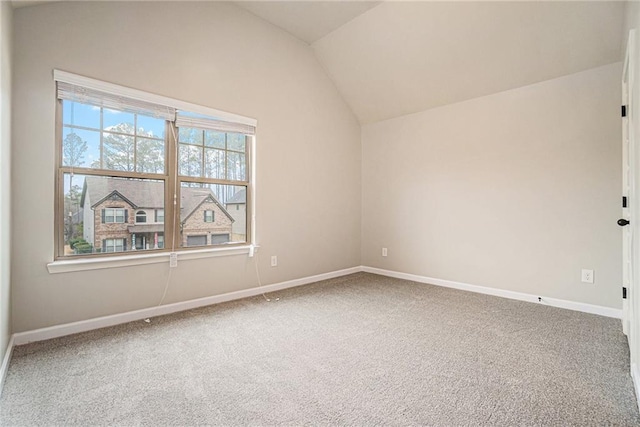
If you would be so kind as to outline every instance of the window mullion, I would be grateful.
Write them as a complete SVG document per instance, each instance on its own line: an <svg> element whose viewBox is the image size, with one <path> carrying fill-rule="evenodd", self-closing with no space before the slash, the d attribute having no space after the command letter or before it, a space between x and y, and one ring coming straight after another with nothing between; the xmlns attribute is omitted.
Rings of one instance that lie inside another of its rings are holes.
<svg viewBox="0 0 640 427"><path fill-rule="evenodd" d="M177 129L174 122L167 122L166 127L166 154L165 154L168 177L165 195L165 219L164 223L165 234L164 247L173 251L177 247L179 247L178 235L179 227L179 219L180 213L178 203L180 195L179 192L178 167L178 150Z"/></svg>
<svg viewBox="0 0 640 427"><path fill-rule="evenodd" d="M133 152L133 171L138 172L137 155L137 151L138 135L137 128L138 130L137 123L138 115L134 113L134 129L133 134L134 132L133 139L134 137Z"/></svg>
<svg viewBox="0 0 640 427"><path fill-rule="evenodd" d="M104 147L103 143L104 115L104 110L101 106L100 111L100 131L99 133L100 137L99 141L100 149L100 159L99 163L101 169L104 169Z"/></svg>

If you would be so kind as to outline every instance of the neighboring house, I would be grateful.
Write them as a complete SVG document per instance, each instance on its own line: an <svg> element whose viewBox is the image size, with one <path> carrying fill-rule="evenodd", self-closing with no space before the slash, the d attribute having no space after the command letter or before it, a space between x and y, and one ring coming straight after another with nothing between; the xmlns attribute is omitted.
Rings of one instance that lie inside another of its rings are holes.
<svg viewBox="0 0 640 427"><path fill-rule="evenodd" d="M198 246L218 244L234 241L231 237L232 227L234 219L222 205L211 190L204 188L181 187L181 233L183 246Z"/></svg>
<svg viewBox="0 0 640 427"><path fill-rule="evenodd" d="M234 194L234 196L227 201L226 206L227 210L234 220L232 230L232 240L237 241L246 241L246 189L242 189Z"/></svg>
<svg viewBox="0 0 640 427"><path fill-rule="evenodd" d="M92 245L96 251L107 252L163 248L172 242L165 242L164 229L164 184L160 182L113 178L86 176L81 201L84 214L84 239ZM224 243L231 241L233 218L219 202L209 189L185 187L181 189L181 211L180 218L181 242L176 242L176 246L197 246Z"/></svg>

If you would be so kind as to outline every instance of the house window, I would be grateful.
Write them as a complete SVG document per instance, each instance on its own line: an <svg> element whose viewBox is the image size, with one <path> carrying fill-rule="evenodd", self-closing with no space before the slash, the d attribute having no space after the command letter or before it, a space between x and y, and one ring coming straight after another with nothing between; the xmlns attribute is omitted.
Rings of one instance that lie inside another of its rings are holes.
<svg viewBox="0 0 640 427"><path fill-rule="evenodd" d="M111 252L121 252L126 250L126 240L123 238L116 239L107 239L103 240L103 251L108 253Z"/></svg>
<svg viewBox="0 0 640 427"><path fill-rule="evenodd" d="M102 210L103 214L103 223L122 223L126 222L127 210L123 208L105 208Z"/></svg>
<svg viewBox="0 0 640 427"><path fill-rule="evenodd" d="M174 250L199 245L203 234L229 234L229 244L250 242L246 218L231 215L225 208L226 202L240 192L246 193L251 186L249 162L256 121L194 105L194 113L182 110L186 103L57 71L53 73L56 80L59 113L57 123L59 159L57 164L56 259L76 255L86 255L137 250ZM203 216L205 221L212 228L202 227ZM214 211L223 217L218 223ZM238 227L245 229L240 233L235 232ZM128 219L134 213L135 222ZM165 222L165 214L172 219ZM153 212L153 223L148 217Z"/></svg>
<svg viewBox="0 0 640 427"><path fill-rule="evenodd" d="M136 223L146 223L147 216L145 211L140 211L136 212Z"/></svg>

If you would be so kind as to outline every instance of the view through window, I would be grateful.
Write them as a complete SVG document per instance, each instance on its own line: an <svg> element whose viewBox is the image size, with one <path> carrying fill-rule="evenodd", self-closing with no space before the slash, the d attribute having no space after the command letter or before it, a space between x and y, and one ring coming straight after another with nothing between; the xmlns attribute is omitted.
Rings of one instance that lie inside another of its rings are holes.
<svg viewBox="0 0 640 427"><path fill-rule="evenodd" d="M248 220L249 166L251 134L241 127L199 114L194 122L188 113L177 111L174 116L159 117L147 107L118 98L117 105L109 102L110 96L92 92L89 97L77 89L58 89L59 107L62 111L58 125L60 140L60 161L58 167L58 256L70 256L184 248L245 243L249 241ZM185 114L188 126L173 118Z"/></svg>

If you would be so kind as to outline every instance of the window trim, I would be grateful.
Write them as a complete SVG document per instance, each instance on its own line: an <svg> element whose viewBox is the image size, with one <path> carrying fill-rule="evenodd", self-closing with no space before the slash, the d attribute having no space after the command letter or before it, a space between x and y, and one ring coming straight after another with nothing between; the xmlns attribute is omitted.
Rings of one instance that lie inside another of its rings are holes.
<svg viewBox="0 0 640 427"><path fill-rule="evenodd" d="M146 253L142 254L138 252L131 254L116 253L117 255L104 256L100 257L77 258L54 261L47 264L47 269L50 274L66 273L70 272L85 271L110 268L116 268L161 263L169 263L170 252L158 250L150 253ZM246 255L250 257L259 249L260 245L242 245L244 246L197 247L193 249L176 252L179 261L203 259L215 257Z"/></svg>
<svg viewBox="0 0 640 427"><path fill-rule="evenodd" d="M94 79L60 70L54 69L53 74L54 81L68 83L107 93L142 101L153 103L160 105L172 107L176 109L215 117L225 121L240 123L256 127L258 123L256 119L192 103L123 86Z"/></svg>
<svg viewBox="0 0 640 427"><path fill-rule="evenodd" d="M59 196L64 193L64 174L69 172L64 170L62 163L62 137L63 133L62 100L58 99L56 111L56 130L54 224L54 248L53 261L47 265L50 272L76 271L113 266L147 264L149 259L165 261L164 256L173 249L166 244L171 244L172 234L167 232L167 215L174 220L174 236L179 235L179 215L173 215L173 189L169 188L170 176L175 177L176 193L179 198L180 184L181 180L198 181L197 177L182 177L177 174L177 159L171 147L178 144L170 128L177 129L174 122L166 121L166 169L165 174L157 174L133 173L146 179L162 179L165 183L165 201L164 216L165 220L164 247L147 254L125 252L117 257L110 253L99 253L79 255L64 255L64 227L60 226L64 217L64 207L63 198ZM258 123L255 119L183 101L77 75L59 70L53 70L53 83L64 82L136 100L154 103L193 113L216 117L222 120L247 125L255 128ZM255 166L256 134L246 135L246 168L247 178L244 185L247 192L247 210L246 225L247 241L204 250L181 247L179 239L175 240L173 251L184 253L191 252L199 254L196 258L248 252L251 256L256 245L255 222ZM130 177L130 172L95 170L77 167L72 170L77 174ZM124 263L120 259L110 264L107 260L122 257L132 260ZM235 181L229 185L238 185Z"/></svg>

